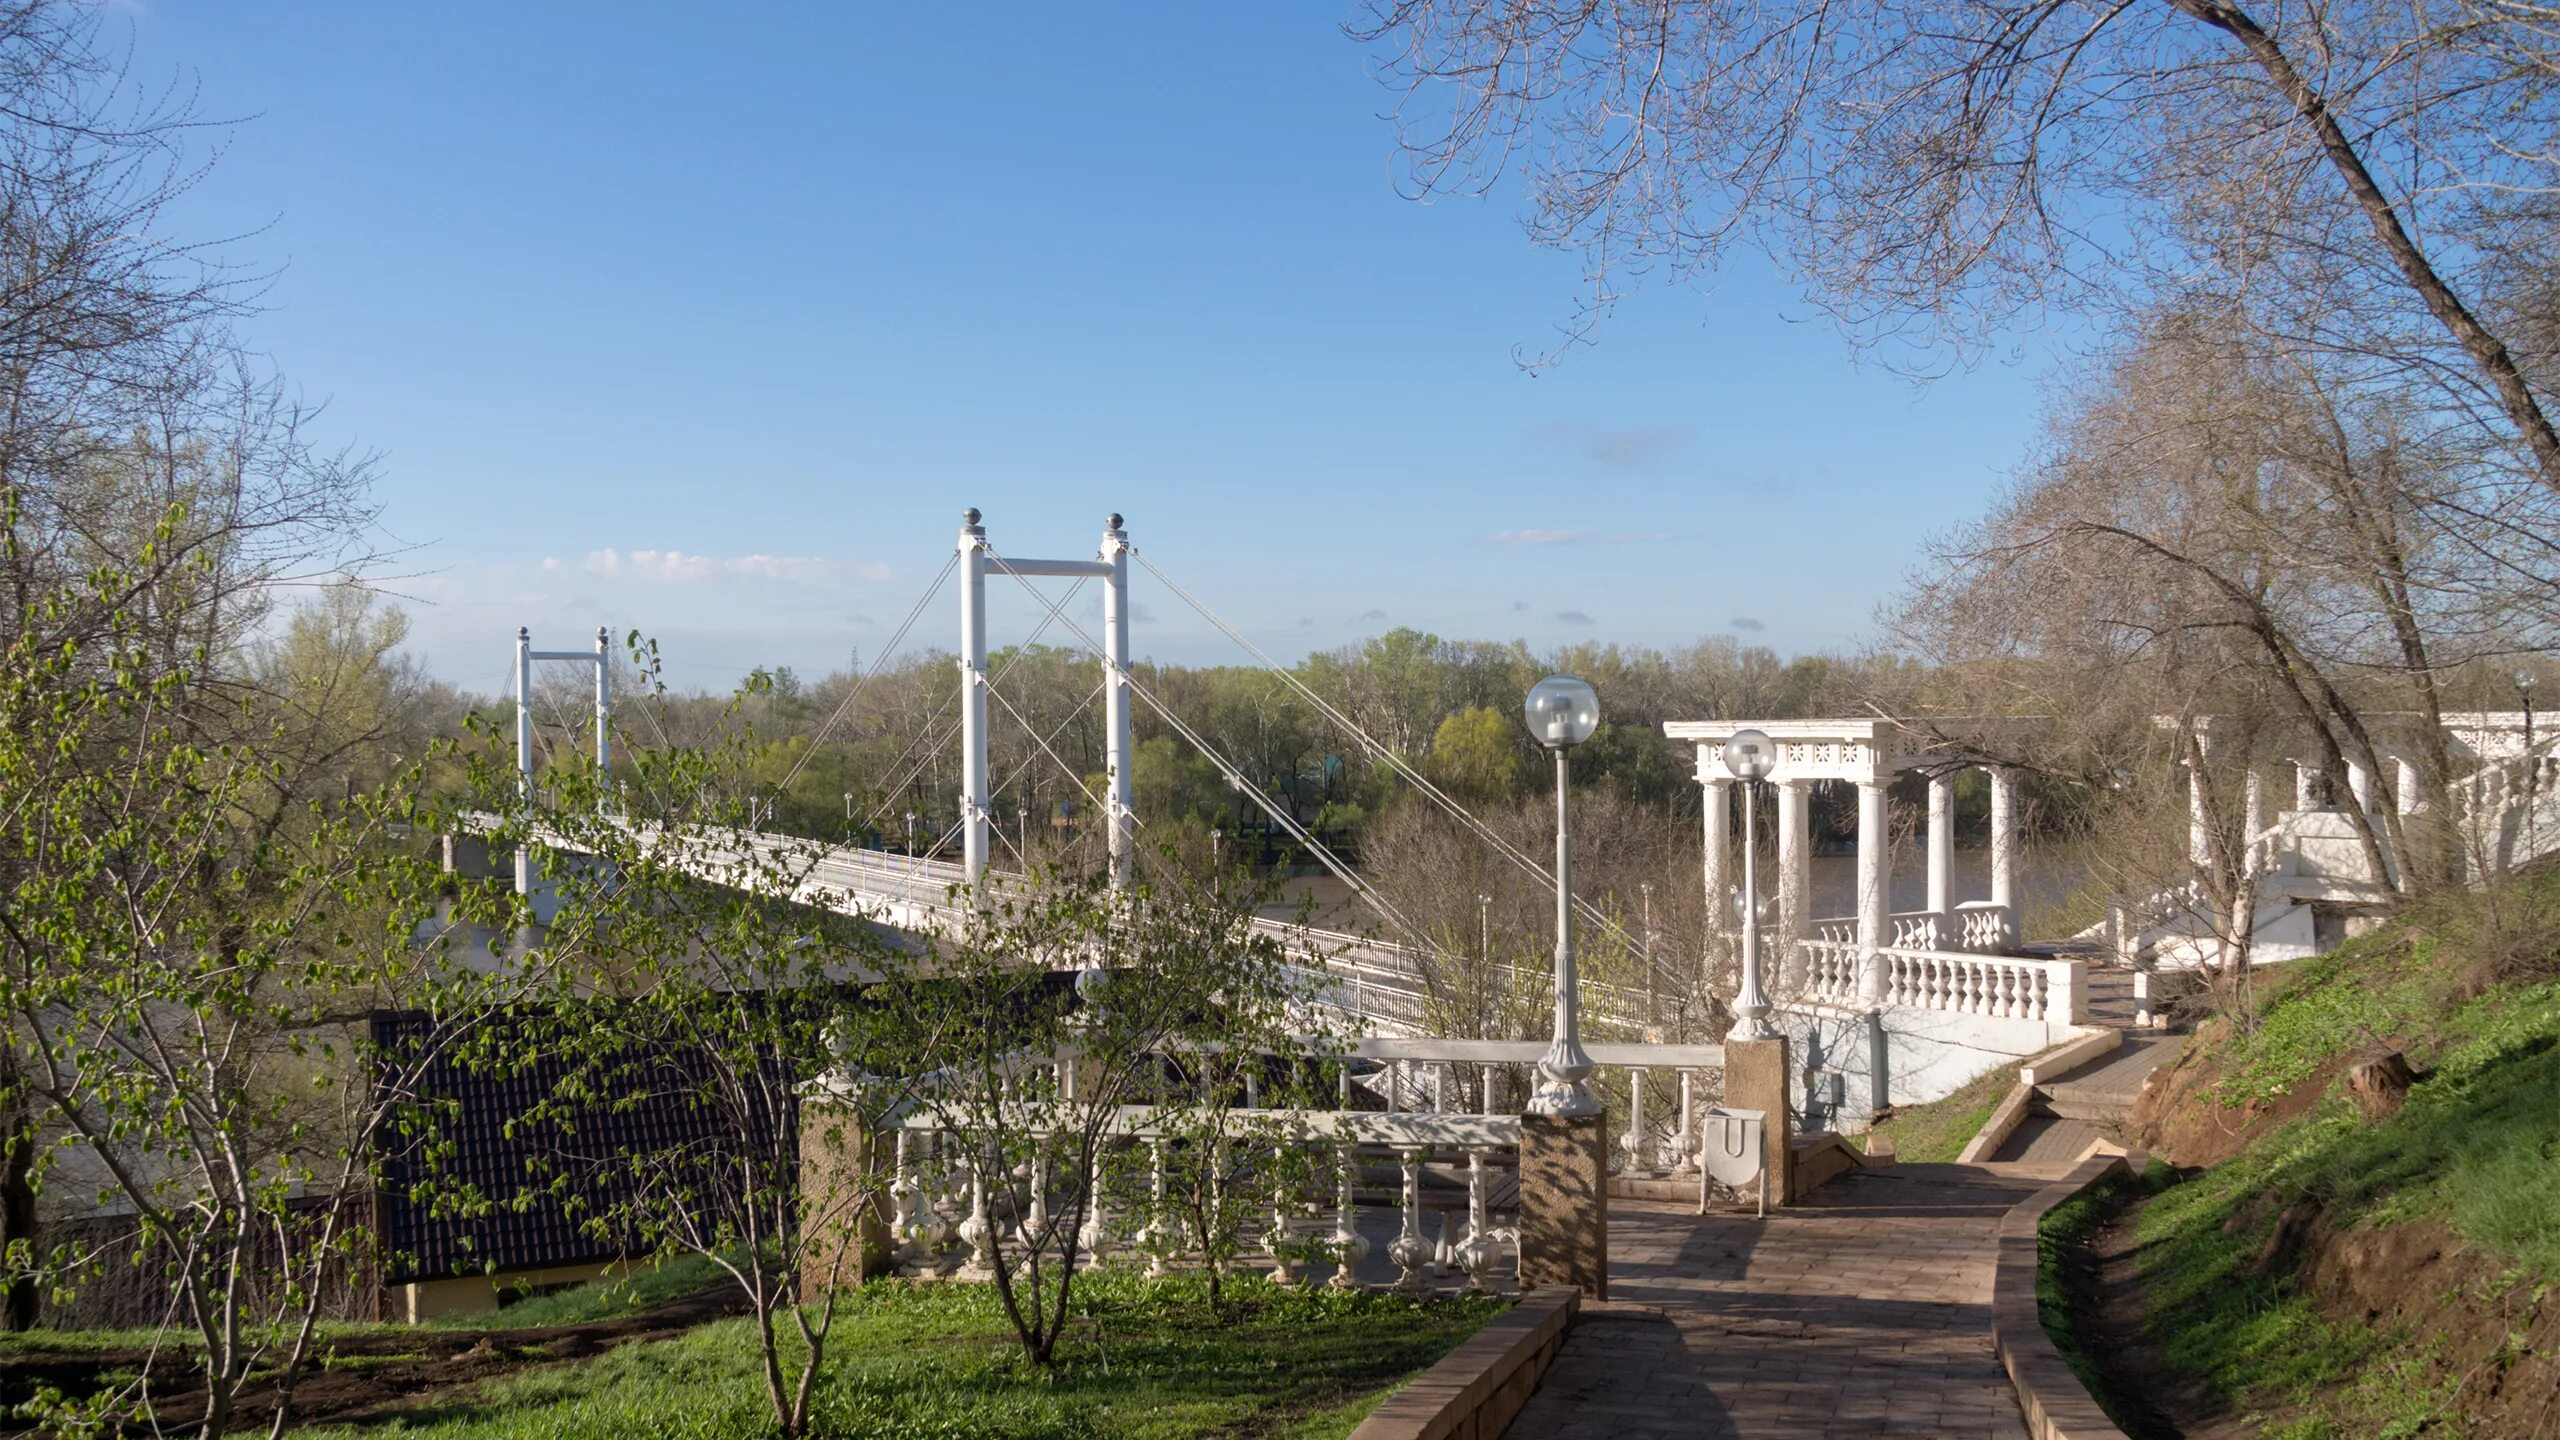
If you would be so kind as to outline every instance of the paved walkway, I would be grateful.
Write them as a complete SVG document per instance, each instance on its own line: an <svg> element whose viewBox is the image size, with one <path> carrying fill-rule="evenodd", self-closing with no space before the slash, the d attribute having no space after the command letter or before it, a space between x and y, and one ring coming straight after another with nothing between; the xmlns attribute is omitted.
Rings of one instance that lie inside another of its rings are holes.
<svg viewBox="0 0 2560 1440"><path fill-rule="evenodd" d="M1930 1437L2026 1440L2026 1426L1989 1341L1989 1305L1994 1233L2001 1214L2048 1180L2043 1167L1911 1165L1851 1173L1824 1186L1804 1205L1760 1221L1745 1215L1695 1216L1688 1207L1630 1200L1611 1202L1611 1303L1587 1310L1540 1389L1507 1432L1508 1440L1665 1440L1669 1437Z"/></svg>

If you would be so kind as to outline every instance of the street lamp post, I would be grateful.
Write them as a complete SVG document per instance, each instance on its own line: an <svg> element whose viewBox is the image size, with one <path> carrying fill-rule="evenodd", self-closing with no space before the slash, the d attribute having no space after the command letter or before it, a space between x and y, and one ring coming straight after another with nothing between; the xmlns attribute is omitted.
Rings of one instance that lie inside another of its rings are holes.
<svg viewBox="0 0 2560 1440"><path fill-rule="evenodd" d="M1528 1114L1562 1117L1597 1116L1603 1107L1585 1083L1595 1067L1578 1039L1579 1001L1573 938L1568 809L1569 750L1590 738L1598 723L1597 694L1587 682L1572 676L1551 676L1532 686L1523 709L1531 735L1554 754L1557 804L1556 881L1557 937L1554 958L1554 1016L1551 1043L1540 1063L1542 1082L1526 1107Z"/></svg>
<svg viewBox="0 0 2560 1440"><path fill-rule="evenodd" d="M1760 951L1760 917L1756 881L1756 783L1769 775L1775 763L1774 745L1769 736L1756 729L1743 729L1727 739L1721 755L1729 772L1741 783L1744 815L1743 886L1737 898L1741 912L1741 979L1735 1005L1735 1023L1726 1037L1734 1042L1772 1039L1776 1033L1767 1020L1770 1007L1762 986Z"/></svg>
<svg viewBox="0 0 2560 1440"><path fill-rule="evenodd" d="M1642 898L1643 923L1642 944L1642 961L1645 966L1647 1018L1648 1024L1658 1023L1658 989L1653 957L1654 935L1651 907L1653 888L1652 881L1642 881L1639 886Z"/></svg>

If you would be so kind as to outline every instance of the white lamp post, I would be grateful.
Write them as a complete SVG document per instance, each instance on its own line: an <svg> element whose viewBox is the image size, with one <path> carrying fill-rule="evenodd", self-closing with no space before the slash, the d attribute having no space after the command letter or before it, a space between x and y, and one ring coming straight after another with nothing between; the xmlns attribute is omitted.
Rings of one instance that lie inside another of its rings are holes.
<svg viewBox="0 0 2560 1440"><path fill-rule="evenodd" d="M1587 682L1571 676L1550 676L1531 687L1523 709L1530 734L1555 756L1557 815L1556 894L1557 937L1554 961L1554 1018L1551 1045L1540 1063L1542 1082L1526 1106L1528 1113L1561 1117L1600 1115L1603 1106L1584 1084L1595 1067L1578 1039L1578 990L1572 928L1568 799L1568 751L1593 735L1599 719L1596 693Z"/></svg>
<svg viewBox="0 0 2560 1440"><path fill-rule="evenodd" d="M1756 884L1756 783L1770 775L1775 759L1774 743L1763 731L1747 728L1728 737L1721 755L1728 771L1742 784L1744 821L1743 886L1737 898L1741 912L1741 981L1735 1004L1735 1022L1726 1038L1736 1041L1766 1040L1776 1035L1766 1018L1771 1008L1763 990L1760 959L1759 906Z"/></svg>

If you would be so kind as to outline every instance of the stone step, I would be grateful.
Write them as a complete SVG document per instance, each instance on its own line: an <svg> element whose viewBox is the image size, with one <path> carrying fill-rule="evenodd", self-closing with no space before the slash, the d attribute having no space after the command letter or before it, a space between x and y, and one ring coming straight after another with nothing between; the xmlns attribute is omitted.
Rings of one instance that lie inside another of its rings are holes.
<svg viewBox="0 0 2560 1440"><path fill-rule="evenodd" d="M2030 1103L2029 1115L2091 1122L2111 1127L2122 1125L2129 1112L2135 1096L2062 1086L2050 1088L2038 1087Z"/></svg>

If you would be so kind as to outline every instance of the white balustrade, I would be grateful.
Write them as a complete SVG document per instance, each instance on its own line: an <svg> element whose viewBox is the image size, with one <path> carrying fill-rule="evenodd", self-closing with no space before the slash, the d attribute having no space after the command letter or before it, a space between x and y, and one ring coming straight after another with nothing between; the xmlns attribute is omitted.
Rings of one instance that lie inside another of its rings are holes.
<svg viewBox="0 0 2560 1440"><path fill-rule="evenodd" d="M1809 938L1798 942L1808 994L1814 999L1847 1003L1856 1001L1859 988L1859 950L1854 940L1836 940Z"/></svg>
<svg viewBox="0 0 2560 1440"><path fill-rule="evenodd" d="M1887 948L1932 951L1940 949L1944 917L1933 911L1896 913L1888 917Z"/></svg>
<svg viewBox="0 0 2560 1440"><path fill-rule="evenodd" d="M2085 1020L2085 985L2078 983L2083 962L1895 949L1882 951L1885 968L1885 999L1888 1004L1957 1014L2075 1024Z"/></svg>
<svg viewBox="0 0 2560 1440"><path fill-rule="evenodd" d="M2016 941L2010 907L1989 902L1965 902L1957 905L1955 917L1955 949L1971 954L2000 954L2011 948Z"/></svg>

